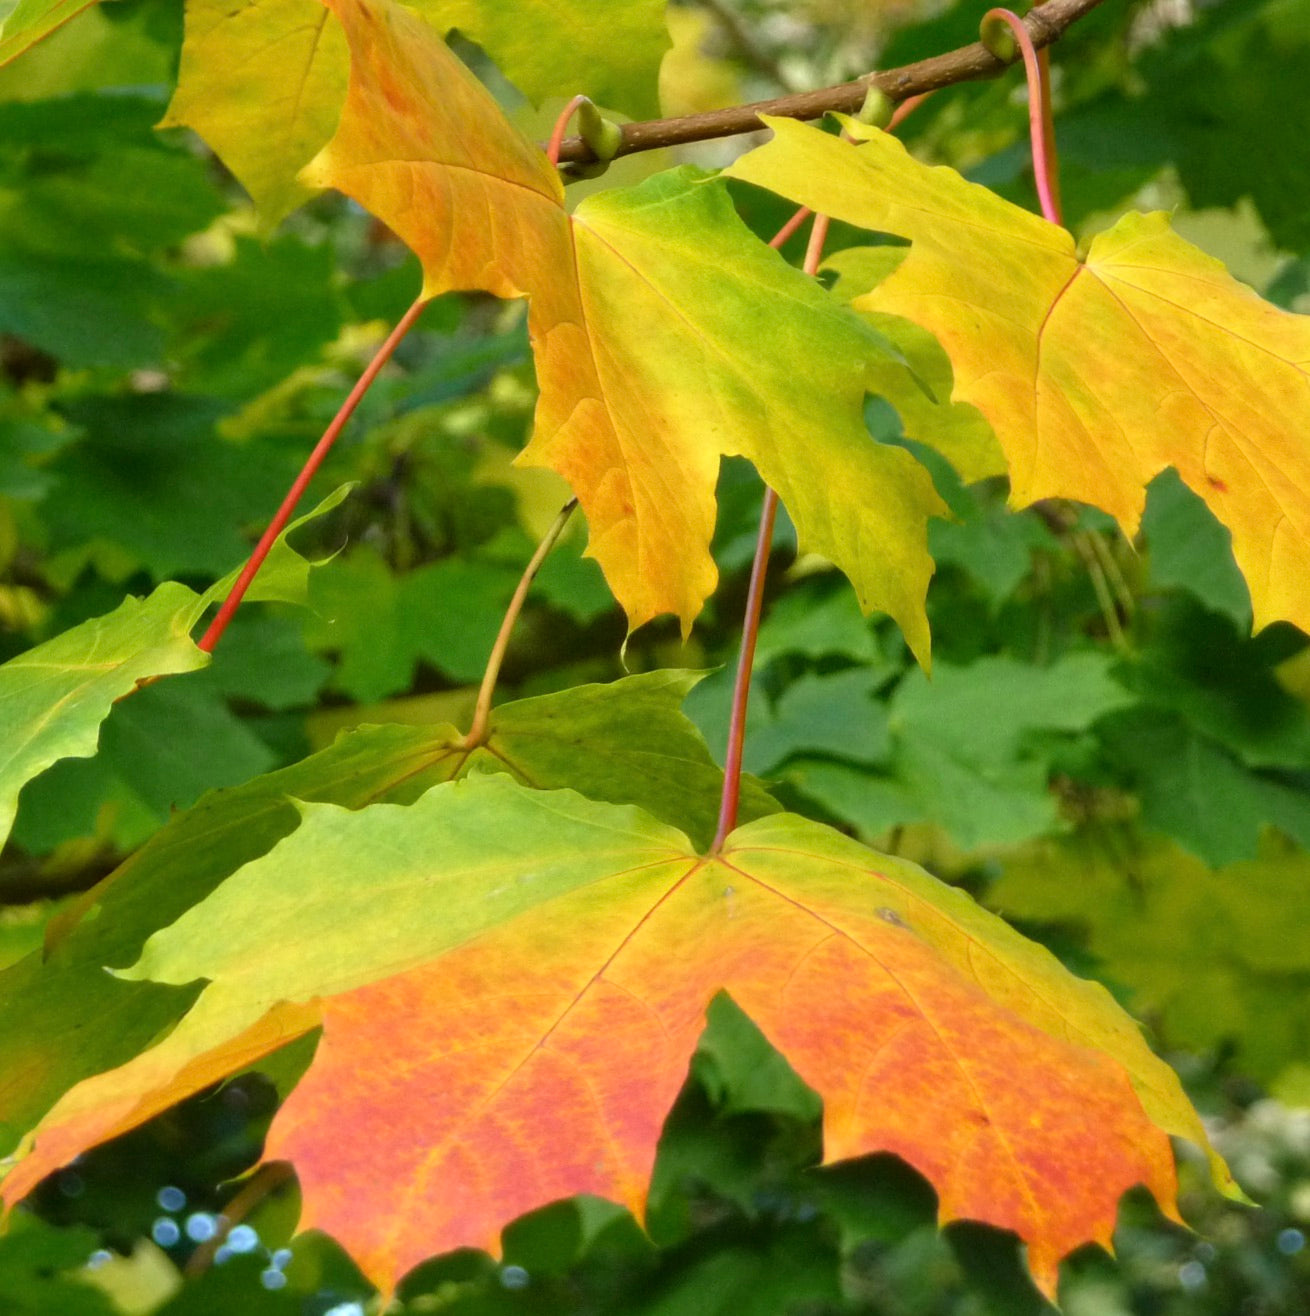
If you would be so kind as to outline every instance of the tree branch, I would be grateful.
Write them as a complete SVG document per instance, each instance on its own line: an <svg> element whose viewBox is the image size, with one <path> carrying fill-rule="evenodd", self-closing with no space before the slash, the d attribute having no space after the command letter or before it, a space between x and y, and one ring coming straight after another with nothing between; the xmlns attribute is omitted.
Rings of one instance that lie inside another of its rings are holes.
<svg viewBox="0 0 1310 1316"><path fill-rule="evenodd" d="M854 114L861 108L870 85L879 88L895 102L966 81L996 77L1010 65L977 43L893 70L875 72L847 84L735 107L669 119L624 124L618 156L664 147L724 137L759 130L759 114L810 120L832 111ZM1069 27L1103 0L1048 0L1029 12L1023 20L1035 48L1041 49L1057 41ZM562 142L559 162L588 163L596 158L578 136Z"/></svg>

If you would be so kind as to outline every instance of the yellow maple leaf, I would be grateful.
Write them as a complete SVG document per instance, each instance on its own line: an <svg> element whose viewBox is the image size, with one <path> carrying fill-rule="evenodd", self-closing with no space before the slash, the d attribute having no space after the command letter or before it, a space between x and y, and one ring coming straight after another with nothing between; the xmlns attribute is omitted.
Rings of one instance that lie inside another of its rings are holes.
<svg viewBox="0 0 1310 1316"><path fill-rule="evenodd" d="M1058 495L1093 504L1112 514L1129 534L1135 533L1150 479L1171 465L1231 531L1235 556L1250 586L1256 626L1281 618L1310 626L1310 318L1281 311L1232 278L1220 263L1173 234L1165 214L1127 214L1079 259L1070 233L1011 204L944 167L926 168L890 136L849 125L867 140L858 146L786 120L769 119L775 139L736 162L727 172L854 224L907 237L913 245L901 266L855 306L906 316L937 335L955 370L955 397L975 404L990 421L1010 463L1014 505Z"/></svg>

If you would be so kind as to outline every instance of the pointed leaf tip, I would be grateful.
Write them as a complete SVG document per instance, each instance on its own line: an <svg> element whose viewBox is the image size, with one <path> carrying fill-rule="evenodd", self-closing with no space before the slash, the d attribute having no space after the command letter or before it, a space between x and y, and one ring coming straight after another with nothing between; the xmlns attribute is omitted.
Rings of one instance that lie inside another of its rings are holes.
<svg viewBox="0 0 1310 1316"><path fill-rule="evenodd" d="M102 724L117 700L131 693L140 682L154 677L199 669L210 660L192 641L189 633L199 617L204 602L185 586L170 582L160 586L147 599L128 598L112 613L86 622L0 665L0 723L5 727L5 743L0 753L0 844L9 835L23 786L61 758L93 756Z"/></svg>

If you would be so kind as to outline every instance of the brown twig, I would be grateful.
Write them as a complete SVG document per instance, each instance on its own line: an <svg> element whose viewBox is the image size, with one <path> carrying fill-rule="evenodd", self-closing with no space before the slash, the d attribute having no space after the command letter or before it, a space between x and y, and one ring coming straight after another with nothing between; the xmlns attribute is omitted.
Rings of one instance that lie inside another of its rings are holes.
<svg viewBox="0 0 1310 1316"><path fill-rule="evenodd" d="M183 1273L190 1278L201 1274L213 1264L216 1254L234 1227L250 1215L252 1211L291 1180L294 1172L290 1163L283 1161L262 1162L250 1175L236 1194L223 1208L215 1233L197 1247L183 1268Z"/></svg>
<svg viewBox="0 0 1310 1316"><path fill-rule="evenodd" d="M895 102L958 83L995 77L1009 66L978 42L900 68L873 73L845 84L756 103L668 119L624 124L617 156L728 136L759 130L761 113L809 121L830 112L856 113L863 104L870 86L878 87ZM1056 42L1071 25L1097 6L1103 0L1048 0L1028 13L1023 20L1035 48L1040 50ZM596 158L580 137L569 137L561 144L560 162L589 163Z"/></svg>

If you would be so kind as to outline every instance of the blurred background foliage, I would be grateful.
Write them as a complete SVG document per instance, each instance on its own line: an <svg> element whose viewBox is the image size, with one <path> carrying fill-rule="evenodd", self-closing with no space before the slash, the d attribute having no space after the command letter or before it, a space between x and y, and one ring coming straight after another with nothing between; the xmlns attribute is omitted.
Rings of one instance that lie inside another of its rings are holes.
<svg viewBox="0 0 1310 1316"><path fill-rule="evenodd" d="M1303 634L1281 623L1251 636L1249 600L1222 528L1173 475L1157 478L1134 544L1097 513L1060 503L1009 513L1003 480L967 487L873 399L868 424L877 441L908 444L930 468L956 519L932 526L934 677L927 681L886 619L862 619L846 581L780 531L759 653L747 764L786 804L956 881L1120 996L1182 1073L1256 1209L1218 1201L1181 1148L1186 1232L1126 1198L1114 1261L1088 1249L1067 1263L1061 1297L1069 1316L1139 1313L1289 1316L1310 1312L1310 658ZM238 563L357 373L419 287L417 265L388 233L341 199L323 196L262 237L244 194L193 136L156 129L174 79L182 26L179 0L121 0L89 10L0 75L0 660L172 577L203 588ZM534 384L521 307L460 295L434 303L369 396L315 485L318 498L350 482L346 502L298 532L316 567L307 611L268 603L243 610L206 673L154 686L115 708L95 759L62 761L24 791L12 841L0 859L0 966L39 946L45 920L202 793L294 761L358 722L463 720L505 604L532 548L568 493L554 477L510 465L531 424ZM720 1001L661 1147L647 1237L618 1209L586 1198L545 1209L509 1227L503 1264L475 1252L434 1259L401 1289L406 1312L874 1313L919 1316L1041 1312L1012 1238L967 1224L936 1232L932 1191L891 1157L818 1171L817 1103L729 1001ZM1067 222L1084 240L1129 207L1174 209L1175 226L1277 304L1310 313L1309 0L1110 0L1067 34L1053 60ZM329 1239L295 1240L295 1181L262 1171L246 1180L273 1108L307 1057L298 1053L205 1095L52 1178L0 1236L0 1300L10 1313L298 1313L347 1316L370 1308L369 1287ZM902 0L704 0L672 5L659 96L669 114L817 87L973 40L983 5ZM761 489L747 466L726 464L716 548L724 582L684 649L672 624L652 624L629 639L576 526L537 579L505 667L503 698L670 665L709 670L685 707L721 754L731 665ZM901 131L914 150L1034 207L1021 78L1011 77L939 93ZM742 212L767 237L784 216L778 205L741 190ZM508 107L535 126L552 116L497 83ZM741 146L711 143L689 154L713 165ZM833 249L862 238L835 225Z"/></svg>

